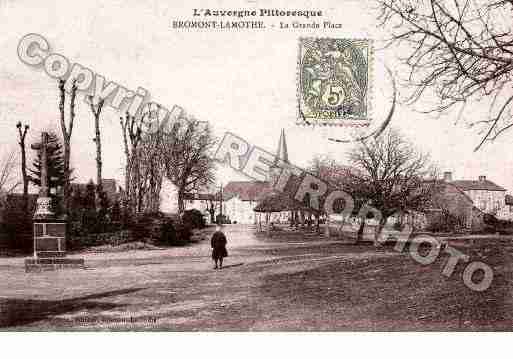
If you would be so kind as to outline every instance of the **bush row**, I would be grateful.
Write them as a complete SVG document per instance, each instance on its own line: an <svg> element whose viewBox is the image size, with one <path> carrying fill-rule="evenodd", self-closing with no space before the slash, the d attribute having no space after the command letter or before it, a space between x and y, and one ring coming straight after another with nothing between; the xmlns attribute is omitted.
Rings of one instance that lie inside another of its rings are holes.
<svg viewBox="0 0 513 359"><path fill-rule="evenodd" d="M74 230L68 245L68 249L80 249L94 246L109 245L118 245L134 241L147 243L160 246L180 246L190 243L193 229L200 229L205 227L205 222L201 212L194 210L184 212L182 218L177 216L167 217L160 213L147 214L143 214L130 218L122 230L115 230L122 225L115 224L111 225L112 231L105 233L87 233L75 235L81 231ZM81 223L77 222L71 224L80 227Z"/></svg>

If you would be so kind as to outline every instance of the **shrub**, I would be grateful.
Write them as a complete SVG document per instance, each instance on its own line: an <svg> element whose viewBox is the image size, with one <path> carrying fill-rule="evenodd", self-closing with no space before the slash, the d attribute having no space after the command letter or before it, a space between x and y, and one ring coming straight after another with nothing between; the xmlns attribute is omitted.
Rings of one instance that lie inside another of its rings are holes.
<svg viewBox="0 0 513 359"><path fill-rule="evenodd" d="M32 218L35 208L37 195L29 195L28 202L28 207L26 211L24 209L24 200L22 194L11 194L6 196L6 198L1 201L0 208L3 218L3 224L2 229L5 243L12 249L20 249L29 253L33 248L33 244L32 229L33 225Z"/></svg>
<svg viewBox="0 0 513 359"><path fill-rule="evenodd" d="M161 213L155 213L151 214L142 214L134 218L131 222L129 228L132 234L133 240L139 241L143 241L161 245L183 245L189 242L192 234L192 228L190 223L181 222L179 218L173 219L162 215Z"/></svg>
<svg viewBox="0 0 513 359"><path fill-rule="evenodd" d="M192 229L187 224L181 223L175 223L172 219L166 218L166 220L162 223L160 241L159 239L158 244L163 245L176 246L183 245L187 244L190 240L192 235Z"/></svg>
<svg viewBox="0 0 513 359"><path fill-rule="evenodd" d="M192 229L200 229L205 227L206 225L205 220L202 214L199 210L195 209L190 209L192 210L187 210L183 212L182 218L182 222L186 225Z"/></svg>
<svg viewBox="0 0 513 359"><path fill-rule="evenodd" d="M231 224L231 222L226 215L222 215L222 216L218 214L216 217L216 223L223 224Z"/></svg>
<svg viewBox="0 0 513 359"><path fill-rule="evenodd" d="M82 191L79 185L74 186L71 198L70 215L72 221L76 222L72 227L72 234L77 235L82 235L85 233L102 233L116 231L122 229L120 203L115 201L112 206L106 193L101 187L97 187L92 181L89 181L85 188L85 191ZM96 199L97 190L100 190L99 200Z"/></svg>
<svg viewBox="0 0 513 359"><path fill-rule="evenodd" d="M116 246L133 241L129 231L125 230L121 231L106 233L88 233L76 236L77 235L72 235L70 239L67 243L67 250L76 250L94 246L111 245Z"/></svg>
<svg viewBox="0 0 513 359"><path fill-rule="evenodd" d="M444 210L440 213L435 214L428 217L428 224L426 230L433 232L455 232L462 231L465 227L465 220L464 216L458 216Z"/></svg>

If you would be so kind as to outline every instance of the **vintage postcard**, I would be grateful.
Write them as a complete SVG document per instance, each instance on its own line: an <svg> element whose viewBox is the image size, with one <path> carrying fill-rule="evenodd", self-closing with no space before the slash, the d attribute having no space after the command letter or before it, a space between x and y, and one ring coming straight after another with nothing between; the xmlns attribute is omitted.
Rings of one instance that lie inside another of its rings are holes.
<svg viewBox="0 0 513 359"><path fill-rule="evenodd" d="M412 332L452 332L511 331L513 327L513 158L509 136L513 136L513 5L511 1L457 0L396 1L392 0L258 1L134 1L0 0L0 92L0 332L116 331L213 332Z"/></svg>

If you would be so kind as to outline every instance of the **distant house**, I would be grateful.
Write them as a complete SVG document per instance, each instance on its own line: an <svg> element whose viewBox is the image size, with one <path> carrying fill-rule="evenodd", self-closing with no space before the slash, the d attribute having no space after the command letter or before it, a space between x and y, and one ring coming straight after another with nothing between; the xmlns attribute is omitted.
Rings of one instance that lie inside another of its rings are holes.
<svg viewBox="0 0 513 359"><path fill-rule="evenodd" d="M500 219L508 219L512 217L509 209L506 203L506 189L487 179L485 175L479 176L477 180L452 180L452 172L444 172L444 181L452 184L459 188L467 195L468 195L478 209L485 213L493 215Z"/></svg>
<svg viewBox="0 0 513 359"><path fill-rule="evenodd" d="M255 224L257 219L254 209L258 203L269 191L269 186L268 182L262 181L231 181L223 189L222 199L223 201L223 214L227 216L230 221L245 224Z"/></svg>
<svg viewBox="0 0 513 359"><path fill-rule="evenodd" d="M208 207L211 201L215 201L216 215L220 214L219 204L222 202L222 214L233 223L248 224L256 224L258 214L254 210L257 205L272 191L269 182L265 181L230 181L223 187L222 192L215 194L203 194L199 193L191 194L187 194L186 201L186 209L196 208L203 213L208 213ZM284 162L288 163L287 146L283 129L278 144L277 158ZM283 212L274 214L273 221L278 222L284 219L288 219L289 212Z"/></svg>
<svg viewBox="0 0 513 359"><path fill-rule="evenodd" d="M209 222L210 214L209 209L213 204L216 217L220 212L220 205L222 197L222 214L228 218L232 223L235 222L243 224L252 224L256 223L256 217L253 210L262 196L268 192L269 183L261 181L230 181L223 188L222 194L219 192L215 194L205 193L184 193L184 200L185 210L196 209L200 211Z"/></svg>

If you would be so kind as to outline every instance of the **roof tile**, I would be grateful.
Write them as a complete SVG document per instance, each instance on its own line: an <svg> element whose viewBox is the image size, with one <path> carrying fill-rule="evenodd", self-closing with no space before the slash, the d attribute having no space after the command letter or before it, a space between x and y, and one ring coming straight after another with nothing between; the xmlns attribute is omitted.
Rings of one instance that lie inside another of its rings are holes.
<svg viewBox="0 0 513 359"><path fill-rule="evenodd" d="M450 182L450 183L456 186L465 191L472 190L476 190L499 191L507 191L504 188L488 180L458 180Z"/></svg>

